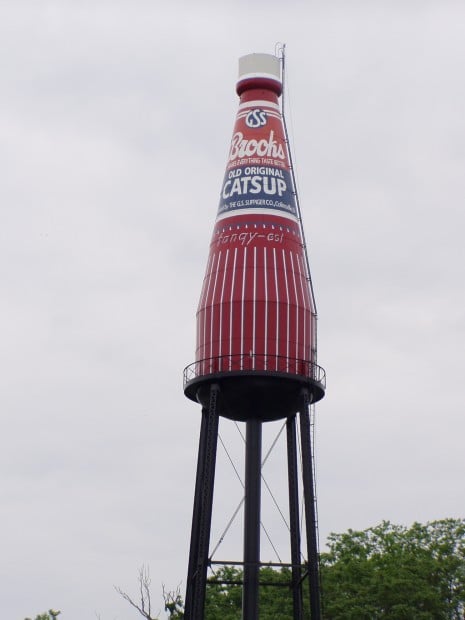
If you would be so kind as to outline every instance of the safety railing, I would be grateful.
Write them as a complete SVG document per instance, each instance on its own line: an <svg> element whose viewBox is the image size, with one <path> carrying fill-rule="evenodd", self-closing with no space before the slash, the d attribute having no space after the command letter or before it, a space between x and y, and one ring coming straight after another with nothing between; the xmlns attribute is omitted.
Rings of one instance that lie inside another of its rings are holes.
<svg viewBox="0 0 465 620"><path fill-rule="evenodd" d="M184 370L184 385L197 378L219 373L236 372L259 372L282 373L306 377L320 384L325 388L326 384L326 375L324 369L311 361L294 358L264 354L250 354L225 355L199 360L187 366Z"/></svg>

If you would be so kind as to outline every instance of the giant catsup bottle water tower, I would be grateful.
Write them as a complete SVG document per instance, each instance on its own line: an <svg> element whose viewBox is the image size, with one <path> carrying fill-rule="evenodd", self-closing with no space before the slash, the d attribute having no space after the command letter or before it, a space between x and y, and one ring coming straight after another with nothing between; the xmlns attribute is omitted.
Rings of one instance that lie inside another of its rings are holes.
<svg viewBox="0 0 465 620"><path fill-rule="evenodd" d="M185 616L187 620L203 620L207 575L219 415L246 423L243 579L243 620L254 620L259 617L258 599L260 556L261 431L263 422L286 418L289 492L289 515L294 619L303 619L302 584L307 574L310 582L310 604L312 620L320 617L315 503L310 426L310 406L324 396L325 374L316 362L316 313L300 212L280 100L284 59L269 54L250 54L239 59L239 77L236 90L240 98L197 315L197 338L196 361L184 370L184 390L187 397L201 404L202 416L187 584ZM301 561L297 452L297 413L299 417L302 452L302 478L306 519L307 562Z"/></svg>

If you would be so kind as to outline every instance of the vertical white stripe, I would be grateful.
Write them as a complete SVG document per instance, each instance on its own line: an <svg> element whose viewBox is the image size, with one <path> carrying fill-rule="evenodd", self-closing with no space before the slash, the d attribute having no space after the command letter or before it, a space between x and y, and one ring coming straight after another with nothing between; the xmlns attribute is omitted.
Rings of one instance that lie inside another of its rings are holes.
<svg viewBox="0 0 465 620"><path fill-rule="evenodd" d="M299 333L299 303L297 287L296 280L296 274L295 272L296 268L294 264L293 255L290 251L290 255L292 270L294 289L296 308L296 333L295 356L296 360L298 359L298 355Z"/></svg>
<svg viewBox="0 0 465 620"><path fill-rule="evenodd" d="M253 322L252 345L252 356L253 354L252 363L252 368L255 369L255 362L256 340L256 282L257 274L256 255L257 249L255 245L254 249L253 270Z"/></svg>
<svg viewBox="0 0 465 620"><path fill-rule="evenodd" d="M216 267L214 284L212 294L211 304L210 325L210 353L209 357L212 358L213 356L213 336L214 320L215 300L215 296L218 276L221 260L221 250L218 255L218 259ZM212 362L210 362L211 367Z"/></svg>
<svg viewBox="0 0 465 620"><path fill-rule="evenodd" d="M311 286L311 279L310 272L308 267L308 263L302 255L302 260L303 268L305 275L306 285L306 289L308 301L308 307L312 315L316 314L315 313L315 302L312 291Z"/></svg>
<svg viewBox="0 0 465 620"><path fill-rule="evenodd" d="M284 247L282 251L283 264L285 281L286 295L287 308L286 309L286 370L289 371L289 349L290 327L290 311L289 294L289 290L287 272L287 268Z"/></svg>
<svg viewBox="0 0 465 620"><path fill-rule="evenodd" d="M230 336L229 359L229 370L231 370L232 364L232 358L233 324L233 298L235 281L236 271L237 247L234 251L234 256L232 274L231 284L230 303Z"/></svg>
<svg viewBox="0 0 465 620"><path fill-rule="evenodd" d="M275 285L276 293L276 341L275 348L276 346L275 363L275 369L278 370L279 341L279 295L278 280L277 271L276 252L276 248L273 248L274 268Z"/></svg>
<svg viewBox="0 0 465 620"><path fill-rule="evenodd" d="M200 299L199 304L199 308L203 307L205 303L205 296L206 290L207 276L209 273L210 266L213 259L214 254L209 254L207 265L205 277L203 283Z"/></svg>
<svg viewBox="0 0 465 620"><path fill-rule="evenodd" d="M200 311L199 309L197 313L196 328L196 358L197 362L199 358L200 336L200 317L199 315Z"/></svg>
<svg viewBox="0 0 465 620"><path fill-rule="evenodd" d="M245 295L246 273L247 249L247 247L244 247L243 271L242 282L241 308L241 342L240 355L241 353L240 367L241 371L243 368L244 344L244 339L245 303Z"/></svg>
<svg viewBox="0 0 465 620"><path fill-rule="evenodd" d="M302 270L302 274L305 282L304 290L305 294L304 299L304 305L306 309L312 311L313 307L310 291L309 279L307 275L308 271L307 272L306 262L303 255L301 257Z"/></svg>
<svg viewBox="0 0 465 620"><path fill-rule="evenodd" d="M222 343L223 316L223 312L224 294L226 274L227 272L229 254L230 250L228 249L226 253L224 267L223 279L222 284L220 300L219 332L219 355L223 356L224 354ZM223 359L221 357L219 361L220 367L219 365L219 370L222 371L222 363Z"/></svg>
<svg viewBox="0 0 465 620"><path fill-rule="evenodd" d="M205 352L205 348L207 328L206 322L207 310L207 306L210 287L212 275L214 268L216 255L214 254L212 258L212 262L205 296L204 305L204 324L203 337L203 341L202 345L204 350L203 358L205 359L206 355Z"/></svg>
<svg viewBox="0 0 465 620"><path fill-rule="evenodd" d="M267 355L268 333L268 284L267 277L268 279L267 262L267 249L268 248L264 247L264 281L265 303L264 331L264 369L267 370Z"/></svg>
<svg viewBox="0 0 465 620"><path fill-rule="evenodd" d="M309 317L306 323L308 326L305 350L304 351L304 357L306 361L311 360L313 356L311 349L313 345L313 326L314 322L313 318L314 312L314 308L313 297L311 292L309 274L304 256L302 255L301 259L303 271L305 275L305 282L306 306L308 317Z"/></svg>
<svg viewBox="0 0 465 620"><path fill-rule="evenodd" d="M303 348L303 359L306 360L306 353L307 341L306 343L307 335L306 331L307 323L307 310L306 306L304 286L303 281L304 283L304 278L301 267L301 258L297 253L297 261L299 268L299 278L302 296L303 318L303 344L302 342Z"/></svg>
<svg viewBox="0 0 465 620"><path fill-rule="evenodd" d="M202 345L201 340L201 320L200 313L203 311L205 314L205 296L207 281L207 277L213 256L210 254L208 258L205 276L203 282L202 289L198 306L197 317L197 359L200 359L199 352Z"/></svg>

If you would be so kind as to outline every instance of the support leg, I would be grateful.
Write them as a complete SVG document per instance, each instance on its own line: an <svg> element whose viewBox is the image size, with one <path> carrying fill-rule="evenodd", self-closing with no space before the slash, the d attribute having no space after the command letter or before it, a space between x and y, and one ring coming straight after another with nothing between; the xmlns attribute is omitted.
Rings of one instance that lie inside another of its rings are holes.
<svg viewBox="0 0 465 620"><path fill-rule="evenodd" d="M312 447L309 409L310 405L308 390L303 390L300 416L300 424L302 451L302 458L303 480L305 513L306 517L306 526L310 593L310 600L311 620L321 620L321 614L318 549L315 492L313 474Z"/></svg>
<svg viewBox="0 0 465 620"><path fill-rule="evenodd" d="M204 478L205 458L205 449L208 418L208 410L204 407L202 411L201 428L200 433L197 464L196 476L193 511L191 533L189 558L186 593L185 600L185 614L186 618L192 618L192 604L194 596L197 575L198 555L199 532L201 505L202 482Z"/></svg>
<svg viewBox="0 0 465 620"><path fill-rule="evenodd" d="M288 418L286 423L287 439L288 477L289 499L290 531L292 574L293 614L293 620L303 620L303 607L301 559L301 542L299 516L298 464L297 453L296 415Z"/></svg>
<svg viewBox="0 0 465 620"><path fill-rule="evenodd" d="M244 578L242 608L242 620L258 620L259 604L259 574L260 552L260 515L261 493L261 446L262 432L261 421L252 418L246 421L246 448L245 481L244 533Z"/></svg>
<svg viewBox="0 0 465 620"><path fill-rule="evenodd" d="M205 597L212 510L219 418L217 412L217 400L219 389L217 385L213 384L210 389L210 399L208 411L203 410L199 448L191 539L184 620L204 620Z"/></svg>

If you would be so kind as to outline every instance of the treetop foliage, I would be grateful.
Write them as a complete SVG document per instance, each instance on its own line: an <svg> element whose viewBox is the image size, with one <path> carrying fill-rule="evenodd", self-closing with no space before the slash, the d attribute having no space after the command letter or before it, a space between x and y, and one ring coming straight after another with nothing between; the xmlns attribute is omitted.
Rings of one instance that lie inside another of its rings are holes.
<svg viewBox="0 0 465 620"><path fill-rule="evenodd" d="M465 519L445 519L425 524L415 523L410 527L392 524L388 521L362 531L349 530L341 534L331 534L328 539L328 551L321 554L320 568L321 574L322 615L324 620L463 620L465 616ZM289 569L275 570L265 566L260 573L260 584L272 582L281 583L281 587L260 585L260 620L287 620L292 617L291 575ZM241 617L241 586L210 583L207 588L205 620L235 620ZM232 567L225 567L216 574L216 581L242 581L242 571ZM309 617L308 604L308 590L304 593L305 617Z"/></svg>
<svg viewBox="0 0 465 620"><path fill-rule="evenodd" d="M45 612L36 616L35 620L54 620L58 617L57 616L61 614L61 611L51 609L47 612L49 613ZM26 618L25 620L31 620L30 618Z"/></svg>
<svg viewBox="0 0 465 620"><path fill-rule="evenodd" d="M464 618L465 604L465 519L446 519L425 524L415 523L409 528L384 521L380 525L358 532L350 530L342 534L331 534L328 539L329 551L321 555L322 590L325 620L375 620L382 618L397 620L458 620Z"/></svg>

